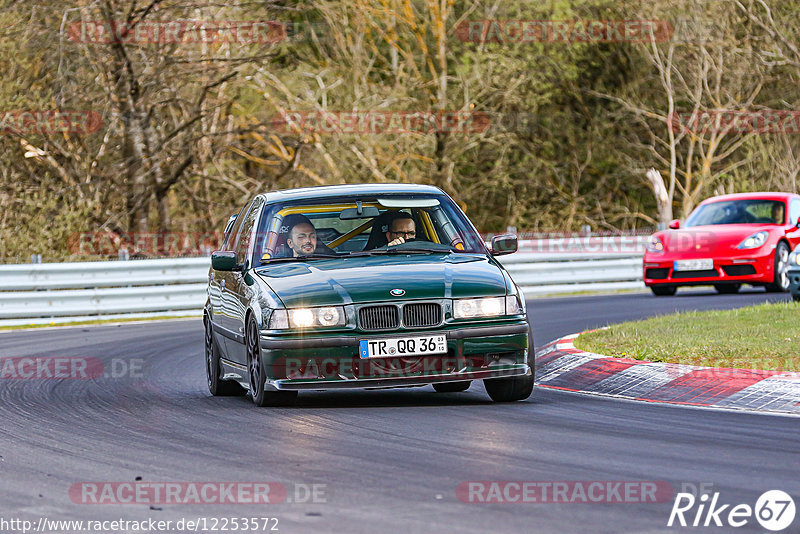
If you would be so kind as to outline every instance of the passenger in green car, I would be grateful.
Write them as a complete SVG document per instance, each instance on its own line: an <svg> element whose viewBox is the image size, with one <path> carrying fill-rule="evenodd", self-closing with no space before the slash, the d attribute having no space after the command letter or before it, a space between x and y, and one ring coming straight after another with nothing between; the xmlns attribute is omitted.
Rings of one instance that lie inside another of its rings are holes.
<svg viewBox="0 0 800 534"><path fill-rule="evenodd" d="M292 252L294 257L316 253L319 254L337 254L333 250L317 239L316 229L308 218L301 214L290 214L284 221L284 226L289 229L286 234L286 243Z"/></svg>

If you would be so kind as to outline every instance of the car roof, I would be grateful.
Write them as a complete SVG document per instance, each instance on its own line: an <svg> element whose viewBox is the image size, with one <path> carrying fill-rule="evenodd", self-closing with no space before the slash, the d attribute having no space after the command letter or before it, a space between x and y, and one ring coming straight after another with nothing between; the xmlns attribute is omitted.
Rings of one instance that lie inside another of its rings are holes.
<svg viewBox="0 0 800 534"><path fill-rule="evenodd" d="M752 192L748 193L739 193L717 196L706 199L700 203L705 204L720 201L743 200L753 199L774 200L787 200L791 198L800 198L800 196L791 193L773 192Z"/></svg>
<svg viewBox="0 0 800 534"><path fill-rule="evenodd" d="M376 184L350 184L326 186L320 186L292 189L281 190L269 192L264 195L268 202L297 200L356 195L399 194L443 194L442 190L435 186L416 184L402 184L398 183Z"/></svg>

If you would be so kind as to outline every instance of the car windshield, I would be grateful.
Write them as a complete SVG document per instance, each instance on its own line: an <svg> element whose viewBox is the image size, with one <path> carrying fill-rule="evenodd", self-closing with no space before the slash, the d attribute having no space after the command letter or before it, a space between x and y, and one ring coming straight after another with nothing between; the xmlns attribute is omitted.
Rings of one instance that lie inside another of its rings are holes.
<svg viewBox="0 0 800 534"><path fill-rule="evenodd" d="M785 204L781 201L758 199L749 199L745 200L721 201L701 205L691 214L686 223L685 227L728 224L784 224L785 212Z"/></svg>
<svg viewBox="0 0 800 534"><path fill-rule="evenodd" d="M485 245L479 235L463 213L448 197L441 195L386 195L306 200L267 206L260 222L254 253L256 266L274 262L301 261L350 256L408 254L486 253Z"/></svg>

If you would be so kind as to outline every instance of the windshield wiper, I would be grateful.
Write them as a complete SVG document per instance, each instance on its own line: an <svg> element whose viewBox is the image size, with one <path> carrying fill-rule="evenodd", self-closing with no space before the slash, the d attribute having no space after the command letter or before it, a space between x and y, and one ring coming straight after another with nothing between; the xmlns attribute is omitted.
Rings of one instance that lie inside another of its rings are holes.
<svg viewBox="0 0 800 534"><path fill-rule="evenodd" d="M358 257L376 255L388 255L397 254L401 252L395 249L383 249L381 250L377 250L357 251L348 253L346 257Z"/></svg>
<svg viewBox="0 0 800 534"><path fill-rule="evenodd" d="M300 262L317 259L325 259L345 257L345 255L341 254L311 253L313 254L305 254L296 256L288 257L272 258L265 260L262 259L262 265L283 262Z"/></svg>
<svg viewBox="0 0 800 534"><path fill-rule="evenodd" d="M453 251L437 249L415 248L392 248L388 249L379 249L366 251L354 252L349 253L347 256L352 257L356 257L376 255L392 255L415 254L446 253L451 253Z"/></svg>
<svg viewBox="0 0 800 534"><path fill-rule="evenodd" d="M455 251L451 248L445 249L441 248L429 247L431 248L424 247L407 248L397 251L401 253L405 252L420 253L438 253L449 254Z"/></svg>

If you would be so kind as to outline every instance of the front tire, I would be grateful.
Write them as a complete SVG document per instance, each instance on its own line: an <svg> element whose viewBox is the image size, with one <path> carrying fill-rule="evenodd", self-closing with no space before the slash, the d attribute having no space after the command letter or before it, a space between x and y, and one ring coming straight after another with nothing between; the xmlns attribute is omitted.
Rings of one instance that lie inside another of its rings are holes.
<svg viewBox="0 0 800 534"><path fill-rule="evenodd" d="M721 294L734 294L738 293L741 287L741 284L715 284L714 287L717 292Z"/></svg>
<svg viewBox="0 0 800 534"><path fill-rule="evenodd" d="M774 262L774 282L766 285L767 292L788 292L790 283L788 273L789 262L788 260L790 252L788 246L785 242L780 241L775 249Z"/></svg>
<svg viewBox="0 0 800 534"><path fill-rule="evenodd" d="M253 402L257 407L276 406L290 406L295 403L298 395L297 391L265 391L266 378L266 372L261 355L258 327L254 319L250 318L248 321L245 339L247 354L249 380L250 390Z"/></svg>
<svg viewBox="0 0 800 534"><path fill-rule="evenodd" d="M204 318L205 334L205 352L207 383L210 393L214 396L241 396L244 392L243 388L236 382L223 380L221 377L221 369L219 352L214 344L213 337L213 330L210 319Z"/></svg>
<svg viewBox="0 0 800 534"><path fill-rule="evenodd" d="M655 296L672 296L676 294L677 288L676 286L651 286L650 288Z"/></svg>
<svg viewBox="0 0 800 534"><path fill-rule="evenodd" d="M532 367L529 375L505 378L485 379L484 384L486 390L491 399L495 402L512 402L526 399L531 395L534 384L534 374Z"/></svg>
<svg viewBox="0 0 800 534"><path fill-rule="evenodd" d="M437 383L433 384L435 391L441 393L453 393L462 392L468 389L471 385L471 381L456 381L458 382L453 382Z"/></svg>

